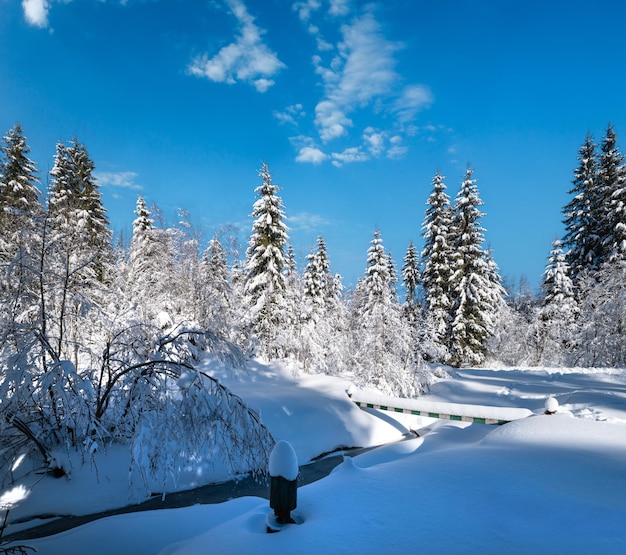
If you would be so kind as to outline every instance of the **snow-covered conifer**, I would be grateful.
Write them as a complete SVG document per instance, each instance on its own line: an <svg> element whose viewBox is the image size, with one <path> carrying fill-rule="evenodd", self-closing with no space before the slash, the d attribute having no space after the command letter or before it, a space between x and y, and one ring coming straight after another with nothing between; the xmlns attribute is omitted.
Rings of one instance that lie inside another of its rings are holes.
<svg viewBox="0 0 626 555"><path fill-rule="evenodd" d="M408 245L407 251L403 260L402 273L402 281L406 291L405 294L405 304L412 306L416 305L418 288L420 281L419 263L417 251L412 241Z"/></svg>
<svg viewBox="0 0 626 555"><path fill-rule="evenodd" d="M483 214L479 208L482 204L472 169L468 168L455 201L453 227L454 231L453 254L451 258L453 272L450 281L449 295L451 299L449 348L451 357L450 362L455 365L470 364L479 364L484 361L487 350L487 342L492 333L502 292L497 274L489 261L489 255L482 249L484 228L479 224Z"/></svg>
<svg viewBox="0 0 626 555"><path fill-rule="evenodd" d="M28 157L30 150L20 125L16 124L6 135L0 148L0 302L6 308L0 312L15 321L32 320L32 314L37 295L37 289L40 245L43 211L40 199L36 165Z"/></svg>
<svg viewBox="0 0 626 555"><path fill-rule="evenodd" d="M575 327L579 311L569 270L561 241L556 239L553 243L543 277L542 284L543 302L537 314L537 331L535 339L536 347L536 358L532 363L539 364L558 365L567 364L576 332Z"/></svg>
<svg viewBox="0 0 626 555"><path fill-rule="evenodd" d="M302 276L303 293L301 314L303 327L301 341L301 361L305 370L315 370L327 373L338 371L341 364L336 356L338 348L342 348L345 333L344 318L344 309L340 301L341 286L339 277L332 275L325 241L321 235L317 239L316 247L307 257L307 263Z"/></svg>
<svg viewBox="0 0 626 555"><path fill-rule="evenodd" d="M579 314L577 319L576 334L573 344L573 353L569 364L578 366L619 367L626 365L626 321L624 310L626 299L626 261L618 258L610 263L604 264L601 269L592 276L583 276L578 285L578 294Z"/></svg>
<svg viewBox="0 0 626 555"><path fill-rule="evenodd" d="M156 322L157 315L169 309L169 300L172 294L173 264L168 237L164 230L155 228L151 212L146 205L144 197L140 195L137 200L129 256L129 279L127 285L127 289L131 302L138 308L147 322Z"/></svg>
<svg viewBox="0 0 626 555"><path fill-rule="evenodd" d="M408 396L417 394L420 388L415 371L413 337L409 323L402 316L401 309L395 300L396 296L389 268L389 259L385 250L380 231L376 229L368 251L366 273L355 289L351 305L351 365L357 381L364 385L371 385L389 394Z"/></svg>
<svg viewBox="0 0 626 555"><path fill-rule="evenodd" d="M284 354L279 346L282 329L289 324L290 316L286 308L285 295L286 284L283 271L285 266L285 251L287 239L287 227L284 222L285 216L282 201L278 194L279 188L274 184L268 166L264 163L259 173L262 183L256 188L257 198L251 215L254 219L251 236L248 244L244 293L248 310L246 318L249 331L259 342L261 354L273 358Z"/></svg>
<svg viewBox="0 0 626 555"><path fill-rule="evenodd" d="M539 335L539 354L540 358L537 362L543 364L563 365L567 362L575 332L574 327L579 310L567 262L562 247L562 241L555 239L542 280L543 304L538 313Z"/></svg>
<svg viewBox="0 0 626 555"><path fill-rule="evenodd" d="M68 255L70 250L80 258L80 264L91 271L99 281L104 281L112 259L112 234L97 182L93 174L95 166L84 145L75 138L69 145L57 144L54 166L50 172L51 181L48 193L48 208L53 233L57 238L61 238Z"/></svg>
<svg viewBox="0 0 626 555"><path fill-rule="evenodd" d="M584 144L580 148L578 155L579 164L574 173L573 186L568 193L573 196L563 209L566 230L562 245L567 249L567 261L570 271L570 276L575 283L584 271L596 271L603 251L599 231L601 224L597 219L604 208L598 205L598 183L597 148L591 134L587 134Z"/></svg>
<svg viewBox="0 0 626 555"><path fill-rule="evenodd" d="M26 227L32 231L34 218L40 217L42 213L41 194L38 186L39 182L36 165L28 156L31 152L20 125L16 124L3 138L3 142L0 149L0 235L4 240L18 228Z"/></svg>
<svg viewBox="0 0 626 555"><path fill-rule="evenodd" d="M426 203L428 207L422 227L422 232L424 239L424 247L422 253L422 284L425 302L430 313L437 336L442 345L446 345L449 332L449 316L451 304L449 289L453 269L451 264L452 250L451 239L453 214L443 177L438 171L433 179L433 190Z"/></svg>
<svg viewBox="0 0 626 555"><path fill-rule="evenodd" d="M603 193L601 200L602 220L603 226L601 230L601 235L603 239L604 255L600 263L618 258L626 258L626 165L624 161L624 156L620 151L617 145L617 136L613 127L609 125L604 139L601 145L601 153L598 165L598 177L599 187Z"/></svg>
<svg viewBox="0 0 626 555"><path fill-rule="evenodd" d="M113 260L112 235L97 183L93 174L94 164L83 145L75 139L68 146L58 143L48 191L48 214L44 236L44 252L42 278L42 312L45 326L50 323L49 333L53 333L56 353L59 358L68 358L78 367L79 352L104 331L95 319L99 310L95 308L104 306L106 289L111 279L110 273Z"/></svg>

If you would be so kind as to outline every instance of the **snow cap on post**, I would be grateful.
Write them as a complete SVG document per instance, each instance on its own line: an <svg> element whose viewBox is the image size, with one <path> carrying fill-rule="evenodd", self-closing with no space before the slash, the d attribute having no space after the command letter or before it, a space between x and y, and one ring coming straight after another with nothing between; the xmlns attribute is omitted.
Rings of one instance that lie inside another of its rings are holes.
<svg viewBox="0 0 626 555"><path fill-rule="evenodd" d="M551 396L546 399L545 404L545 414L550 415L554 414L557 412L559 405L558 401L553 397Z"/></svg>
<svg viewBox="0 0 626 555"><path fill-rule="evenodd" d="M281 477L291 481L296 480L299 473L298 460L295 452L291 444L287 441L281 440L276 443L270 455L269 462L269 472L271 477Z"/></svg>

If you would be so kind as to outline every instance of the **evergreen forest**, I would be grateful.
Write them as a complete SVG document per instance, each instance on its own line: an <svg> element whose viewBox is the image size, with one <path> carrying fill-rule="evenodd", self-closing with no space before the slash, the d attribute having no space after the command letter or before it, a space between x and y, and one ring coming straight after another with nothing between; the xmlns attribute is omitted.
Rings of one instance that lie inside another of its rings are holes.
<svg viewBox="0 0 626 555"><path fill-rule="evenodd" d="M108 441L130 444L136 474L147 479L199 451L218 451L231 462L233 471L265 467L273 441L258 415L195 362L208 355L241 372L250 358L286 362L294 373L320 373L347 377L359 386L402 397L417 397L450 368L496 364L519 367L546 366L618 367L626 365L626 166L611 125L599 144L588 134L579 150L563 218L565 232L548 253L540 291L505 285L485 241L482 204L473 169L468 167L455 195L449 195L445 177L436 171L425 206L421 249L410 242L399 267L385 248L382 230L374 229L369 248L363 255L365 271L352 291L343 288L341 276L334 274L324 238L320 235L300 269L290 243L286 211L267 163L259 169L257 188L251 191L252 221L247 247L240 249L228 230L218 230L206 243L185 212L174 226L166 223L159 208L139 196L129 243L115 242L89 153L79 139L57 144L52 170L44 177L33 160L23 131L18 123L4 135L0 153L0 461L3 468L27 449L38 451L51 467L64 471L57 458L63 449L78 449L87 458ZM172 438L179 438L178 452L158 448Z"/></svg>

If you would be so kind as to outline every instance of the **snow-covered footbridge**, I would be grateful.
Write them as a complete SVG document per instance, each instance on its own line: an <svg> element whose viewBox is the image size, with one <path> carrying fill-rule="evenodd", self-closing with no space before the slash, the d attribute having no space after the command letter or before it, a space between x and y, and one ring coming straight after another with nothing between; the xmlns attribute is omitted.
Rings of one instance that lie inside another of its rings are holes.
<svg viewBox="0 0 626 555"><path fill-rule="evenodd" d="M395 398L353 388L351 388L346 392L353 402L359 407L408 414L425 417L483 424L501 425L516 420L522 419L531 416L533 412L525 408L487 406L429 401L418 399Z"/></svg>

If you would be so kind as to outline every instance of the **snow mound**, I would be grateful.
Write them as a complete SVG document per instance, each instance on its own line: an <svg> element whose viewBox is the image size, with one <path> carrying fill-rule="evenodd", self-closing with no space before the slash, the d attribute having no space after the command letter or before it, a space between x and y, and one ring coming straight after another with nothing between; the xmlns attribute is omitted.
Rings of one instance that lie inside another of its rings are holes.
<svg viewBox="0 0 626 555"><path fill-rule="evenodd" d="M482 444L496 446L525 445L545 446L552 448L578 448L587 451L601 451L607 454L616 454L626 458L626 425L622 424L575 418L567 414L557 414L555 415L540 415L530 418L509 423L495 429L483 439Z"/></svg>

